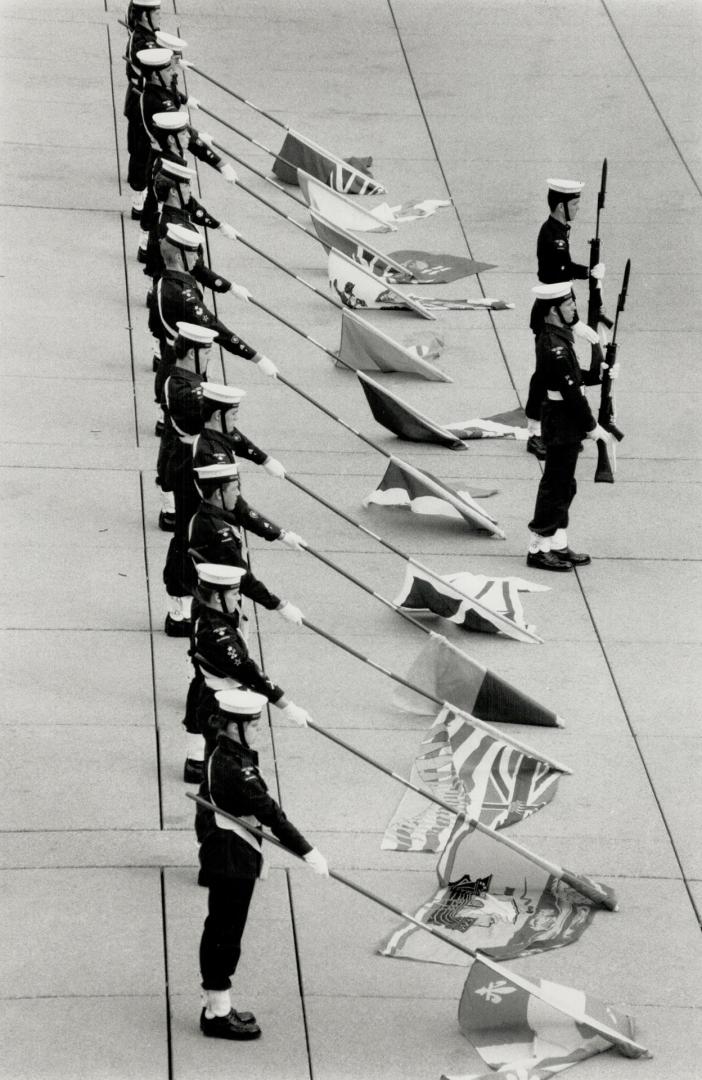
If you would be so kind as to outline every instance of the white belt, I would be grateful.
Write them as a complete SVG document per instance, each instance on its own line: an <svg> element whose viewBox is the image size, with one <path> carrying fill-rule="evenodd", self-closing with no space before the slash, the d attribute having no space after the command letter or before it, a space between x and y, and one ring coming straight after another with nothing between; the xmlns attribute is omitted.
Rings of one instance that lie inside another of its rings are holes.
<svg viewBox="0 0 702 1080"><path fill-rule="evenodd" d="M563 401L563 395L558 391L547 390L547 396L549 400L556 401Z"/></svg>

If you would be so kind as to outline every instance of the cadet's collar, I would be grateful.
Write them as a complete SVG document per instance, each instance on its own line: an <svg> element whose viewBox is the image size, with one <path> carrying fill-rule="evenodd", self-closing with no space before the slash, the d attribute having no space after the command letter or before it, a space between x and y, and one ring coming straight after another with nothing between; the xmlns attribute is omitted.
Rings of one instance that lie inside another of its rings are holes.
<svg viewBox="0 0 702 1080"><path fill-rule="evenodd" d="M552 323L546 323L545 325L553 334L562 338L569 343L573 343L574 337L572 330L568 327L559 325Z"/></svg>
<svg viewBox="0 0 702 1080"><path fill-rule="evenodd" d="M228 510L216 504L210 503L203 500L200 512L207 513L211 516L223 519L228 523L234 525L238 530L239 525L235 511Z"/></svg>
<svg viewBox="0 0 702 1080"><path fill-rule="evenodd" d="M228 754L239 758L246 764L251 763L257 767L258 762L258 752L250 747L246 747L237 740L228 735L225 731L221 731L217 738L217 745Z"/></svg>
<svg viewBox="0 0 702 1080"><path fill-rule="evenodd" d="M192 286L197 289L198 287L196 282L191 273L175 269L170 269L165 272L168 274L169 279L180 281Z"/></svg>
<svg viewBox="0 0 702 1080"><path fill-rule="evenodd" d="M570 224L562 222L558 219L552 216L551 220L553 225L554 231L559 232L563 234L567 237L570 232Z"/></svg>
<svg viewBox="0 0 702 1080"><path fill-rule="evenodd" d="M187 378L188 381L199 384L203 381L203 375L183 366L176 360L173 366L173 371L177 371L179 378Z"/></svg>

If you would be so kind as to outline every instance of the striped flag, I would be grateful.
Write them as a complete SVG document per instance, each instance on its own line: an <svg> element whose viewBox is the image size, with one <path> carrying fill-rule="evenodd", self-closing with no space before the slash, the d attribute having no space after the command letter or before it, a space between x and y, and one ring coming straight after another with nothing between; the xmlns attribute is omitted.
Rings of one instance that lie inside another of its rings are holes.
<svg viewBox="0 0 702 1080"><path fill-rule="evenodd" d="M338 353L339 358L346 364L356 369L376 368L382 371L398 371L411 372L431 381L452 382L451 378L432 362L438 358L443 347L443 340L433 336L426 342L418 339L413 345L402 345L349 310L343 309L341 315L341 338Z"/></svg>
<svg viewBox="0 0 702 1080"><path fill-rule="evenodd" d="M467 450L465 443L455 435L432 420L368 376L358 371L357 375L374 418L378 423L403 440L438 444L454 450Z"/></svg>
<svg viewBox="0 0 702 1080"><path fill-rule="evenodd" d="M454 942L502 961L564 947L577 941L591 924L597 908L559 879L510 851L473 829L461 843L459 856L450 879L439 876L438 889L412 916L422 924L437 927ZM405 920L384 941L379 951L386 956L463 966L469 961L464 953L428 934L409 920Z"/></svg>
<svg viewBox="0 0 702 1080"><path fill-rule="evenodd" d="M497 976L494 971L479 961L475 961L468 975L459 1005L458 1018L461 1031L491 1068L499 1071L484 1075L503 1080L544 1080L579 1062L614 1046L627 1057L649 1057L648 1050L633 1042L635 1026L631 1016L581 990L541 979L537 983L540 996ZM442 1080L470 1080L471 1074L451 1072L443 1075ZM550 1004L549 1000L568 1010L569 1016Z"/></svg>
<svg viewBox="0 0 702 1080"><path fill-rule="evenodd" d="M282 182L294 185L298 185L298 169L303 170L334 190L354 194L384 194L385 188L373 178L369 171L372 164L372 157L342 159L324 149L307 137L289 129L273 166L273 172Z"/></svg>
<svg viewBox="0 0 702 1080"><path fill-rule="evenodd" d="M532 815L554 798L561 773L557 769L471 724L469 719L444 706L436 718L413 767L412 782L422 784L451 806L455 813L462 813L493 828L505 828ZM454 832L455 817L443 808L408 790L403 797L384 835L382 847L391 850L445 851L439 866L439 875L443 885L461 875L455 872L462 842L470 834L470 827L464 824L460 833Z"/></svg>
<svg viewBox="0 0 702 1080"><path fill-rule="evenodd" d="M447 701L488 723L513 723L552 727L564 727L563 720L555 713L507 682L494 672L486 668L443 637L433 634L408 669L407 679L443 701ZM426 715L434 710L426 698L398 684L393 693L393 702L399 709Z"/></svg>

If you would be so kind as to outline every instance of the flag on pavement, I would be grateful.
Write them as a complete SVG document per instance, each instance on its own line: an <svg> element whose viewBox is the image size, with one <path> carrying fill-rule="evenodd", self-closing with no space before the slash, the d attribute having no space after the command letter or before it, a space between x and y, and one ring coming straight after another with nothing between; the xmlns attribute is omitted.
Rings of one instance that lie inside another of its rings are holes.
<svg viewBox="0 0 702 1080"><path fill-rule="evenodd" d="M372 165L372 157L341 159L327 151L308 138L290 129L287 133L278 156L273 164L273 172L282 182L293 185L298 185L298 169L303 170L334 190L354 194L381 194L386 190L381 184L374 180L369 170Z"/></svg>
<svg viewBox="0 0 702 1080"><path fill-rule="evenodd" d="M497 267L493 264L483 263L471 259L450 254L436 254L414 249L403 250L391 252L389 257L401 264L415 282L425 284L447 283L465 277L479 274Z"/></svg>
<svg viewBox="0 0 702 1080"><path fill-rule="evenodd" d="M544 1080L579 1062L614 1046L626 1057L650 1057L648 1050L634 1042L635 1026L631 1016L579 989L541 979L537 981L538 996L502 977L477 959L470 969L459 1004L458 1019L460 1030L490 1067L500 1071L480 1075L496 1080ZM475 1075L450 1071L443 1074L442 1080L468 1080Z"/></svg>
<svg viewBox="0 0 702 1080"><path fill-rule="evenodd" d="M563 721L552 711L543 706L464 653L445 638L434 633L422 648L409 668L407 679L443 701L447 701L488 723L513 723L538 726L563 727ZM433 711L433 706L428 699L405 687L397 684L393 693L393 704L403 710L426 716Z"/></svg>
<svg viewBox="0 0 702 1080"><path fill-rule="evenodd" d="M411 200L403 204L398 204L392 207L386 202L374 207L371 212L380 220L394 225L401 224L433 215L437 210L451 205L451 200L433 199L426 199L422 200Z"/></svg>
<svg viewBox="0 0 702 1080"><path fill-rule="evenodd" d="M443 343L439 338L433 337L426 343L420 340L409 346L400 344L349 310L343 309L341 313L341 338L338 353L340 360L357 370L361 369L376 368L382 371L401 371L414 373L432 381L452 382L451 378L432 363L440 356Z"/></svg>
<svg viewBox="0 0 702 1080"><path fill-rule="evenodd" d="M438 889L412 916L428 926L435 926L457 943L501 961L564 947L577 941L593 921L596 908L567 884L472 828L469 840L462 841L450 878L439 873ZM379 951L385 956L464 966L468 960L465 954L423 931L406 919L384 941Z"/></svg>
<svg viewBox="0 0 702 1080"><path fill-rule="evenodd" d="M328 276L330 287L344 306L349 308L400 309L411 309L424 318L433 320L435 316L425 309L419 301L409 296L383 279L378 277L344 254L332 248L328 258Z"/></svg>
<svg viewBox="0 0 702 1080"><path fill-rule="evenodd" d="M526 416L523 408L517 408L507 412L499 413L486 418L476 418L464 421L446 424L445 427L462 439L466 440L486 438L511 438L524 441L528 439L529 435L526 424Z"/></svg>
<svg viewBox="0 0 702 1080"><path fill-rule="evenodd" d="M369 210L342 194L331 190L326 184L301 169L298 172L298 182L304 198L310 208L315 210L328 221L347 230L387 232L397 230L397 225L382 221Z"/></svg>
<svg viewBox="0 0 702 1080"><path fill-rule="evenodd" d="M449 297L443 298L411 295L412 299L420 303L425 307L432 310L511 310L515 307L514 303L510 303L501 299L491 298L453 298Z"/></svg>
<svg viewBox="0 0 702 1080"><path fill-rule="evenodd" d="M462 440L415 409L402 399L377 383L377 382L361 372L357 371L357 376L360 382L374 418L382 426L404 440L438 444L454 450L464 450L468 448Z"/></svg>
<svg viewBox="0 0 702 1080"><path fill-rule="evenodd" d="M480 495L474 491L456 490L426 471L420 471L393 456L377 488L364 499L363 506L376 505L409 508L413 514L439 516L462 520L469 528L490 531L500 536L504 535L492 517L474 502L475 497L487 497L484 490Z"/></svg>
<svg viewBox="0 0 702 1080"><path fill-rule="evenodd" d="M517 577L495 578L463 572L441 576L445 588L414 566L408 565L402 589L394 603L404 610L437 615L469 630L491 633L510 632L496 616L507 618L517 629L534 630L526 625L519 591L549 591L549 586L532 583ZM479 603L475 607L467 597ZM463 596L457 595L456 588Z"/></svg>
<svg viewBox="0 0 702 1080"><path fill-rule="evenodd" d="M310 213L315 230L319 239L328 252L334 248L353 260L366 266L374 275L395 283L410 282L414 279L412 274L390 256L385 255L372 246L368 241L361 241L341 226L328 221L314 209L310 208Z"/></svg>
<svg viewBox="0 0 702 1080"><path fill-rule="evenodd" d="M436 718L423 745L423 752L416 758L411 778L413 783L421 783L454 810L496 829L505 828L530 816L553 799L561 773L554 767L472 724L469 717L456 713L446 705ZM446 850L438 869L440 883L444 886L464 874L461 851L471 833L471 827L461 821L461 829L454 829L455 819L447 810L411 791L406 791L383 837L382 848L394 850L438 851Z"/></svg>

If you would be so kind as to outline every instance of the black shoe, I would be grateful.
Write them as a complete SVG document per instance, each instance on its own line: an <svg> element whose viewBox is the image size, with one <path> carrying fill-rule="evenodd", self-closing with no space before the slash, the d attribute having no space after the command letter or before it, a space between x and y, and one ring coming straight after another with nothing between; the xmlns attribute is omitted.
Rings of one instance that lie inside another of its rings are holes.
<svg viewBox="0 0 702 1080"><path fill-rule="evenodd" d="M160 355L154 353L152 357L152 369L153 373L157 373L160 365L161 359ZM161 423L163 421L158 421Z"/></svg>
<svg viewBox="0 0 702 1080"><path fill-rule="evenodd" d="M153 294L153 290L149 290L146 295L145 300L145 305L147 309L151 310L153 303L154 296Z"/></svg>
<svg viewBox="0 0 702 1080"><path fill-rule="evenodd" d="M187 619L176 620L171 617L170 613L167 613L164 624L164 630L167 636L174 637L189 637L191 630L191 620Z"/></svg>
<svg viewBox="0 0 702 1080"><path fill-rule="evenodd" d="M576 553L567 547L563 549L552 549L552 553L562 560L570 563L575 566L586 565L591 564L591 557L585 553Z"/></svg>
<svg viewBox="0 0 702 1080"><path fill-rule="evenodd" d="M183 776L183 782L191 784L201 784L204 778L204 763L203 761L186 758L184 765Z"/></svg>
<svg viewBox="0 0 702 1080"><path fill-rule="evenodd" d="M165 430L165 424L163 420L160 419L156 421L154 428L154 435L160 438L163 434Z"/></svg>
<svg viewBox="0 0 702 1080"><path fill-rule="evenodd" d="M175 513L167 511L161 510L159 514L158 522L158 526L161 531L168 532L175 532Z"/></svg>
<svg viewBox="0 0 702 1080"><path fill-rule="evenodd" d="M132 205L131 210L131 219L135 221L141 221L142 212L134 207Z"/></svg>
<svg viewBox="0 0 702 1080"><path fill-rule="evenodd" d="M200 1027L203 1034L210 1037L234 1040L251 1040L260 1037L261 1030L251 1013L237 1013L233 1008L226 1017L219 1017L207 1018L203 1008L200 1018ZM251 1020L245 1019L251 1016Z"/></svg>
<svg viewBox="0 0 702 1080"><path fill-rule="evenodd" d="M535 456L540 460L544 460L546 457L546 447L541 437L537 435L533 435L528 438L526 446L527 451Z"/></svg>
<svg viewBox="0 0 702 1080"><path fill-rule="evenodd" d="M147 253L146 249L139 247L137 253L137 261L142 264L145 264L147 261Z"/></svg>
<svg viewBox="0 0 702 1080"><path fill-rule="evenodd" d="M572 570L572 566L571 562L562 560L554 551L547 552L528 553L526 561L528 567L545 570L561 572L568 572Z"/></svg>

